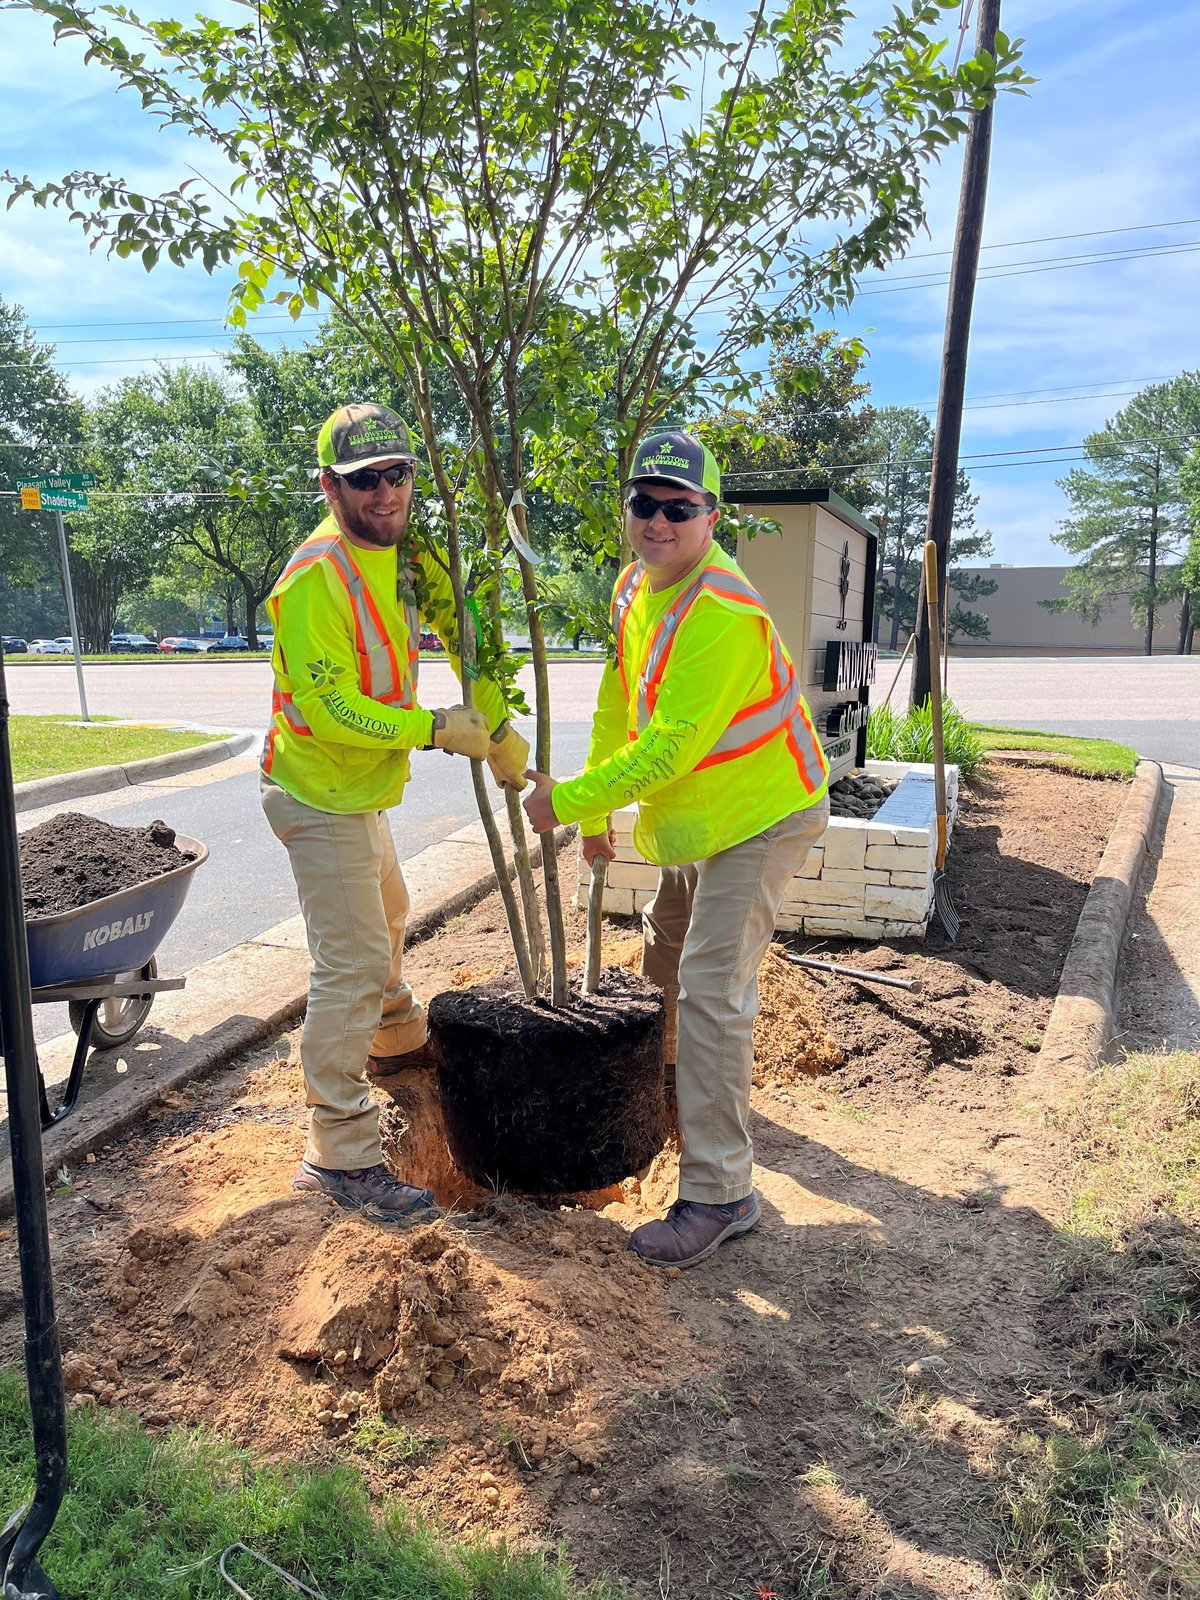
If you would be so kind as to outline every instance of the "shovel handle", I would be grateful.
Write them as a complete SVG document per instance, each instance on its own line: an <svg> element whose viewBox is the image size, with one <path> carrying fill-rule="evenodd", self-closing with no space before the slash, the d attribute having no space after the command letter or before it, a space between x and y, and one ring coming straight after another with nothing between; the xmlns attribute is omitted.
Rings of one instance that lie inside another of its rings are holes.
<svg viewBox="0 0 1200 1600"><path fill-rule="evenodd" d="M598 987L601 959L601 925L607 865L607 859L601 854L597 854L592 860L588 902L587 929L582 993L586 995L596 994Z"/></svg>

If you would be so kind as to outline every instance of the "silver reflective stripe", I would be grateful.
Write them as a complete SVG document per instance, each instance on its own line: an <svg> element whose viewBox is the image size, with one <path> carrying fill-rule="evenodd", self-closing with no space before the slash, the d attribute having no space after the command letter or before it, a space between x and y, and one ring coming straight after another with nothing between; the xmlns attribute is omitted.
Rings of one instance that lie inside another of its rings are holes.
<svg viewBox="0 0 1200 1600"><path fill-rule="evenodd" d="M365 581L339 541L329 552L330 559L341 575L350 596L357 627L367 656L367 681L360 686L370 698L382 701L402 686L395 679L388 643L375 624L366 595Z"/></svg>
<svg viewBox="0 0 1200 1600"><path fill-rule="evenodd" d="M281 711L290 726L298 731L311 731L303 715L290 699L284 699L281 695L277 709Z"/></svg>
<svg viewBox="0 0 1200 1600"><path fill-rule="evenodd" d="M612 603L612 623L614 634L619 636L620 625L633 599L639 585L639 577L642 571L641 563L635 563L628 569L624 582L614 595Z"/></svg>
<svg viewBox="0 0 1200 1600"><path fill-rule="evenodd" d="M800 702L800 690L794 676L783 692L759 711L730 724L712 746L710 754L717 755L737 750L782 729L791 719Z"/></svg>

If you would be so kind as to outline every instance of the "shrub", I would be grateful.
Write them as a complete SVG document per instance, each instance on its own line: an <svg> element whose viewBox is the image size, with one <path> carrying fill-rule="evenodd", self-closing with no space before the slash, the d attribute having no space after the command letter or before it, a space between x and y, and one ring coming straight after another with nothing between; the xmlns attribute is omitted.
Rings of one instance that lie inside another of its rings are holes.
<svg viewBox="0 0 1200 1600"><path fill-rule="evenodd" d="M922 706L912 708L906 715L899 715L888 703L872 709L868 725L867 754L870 759L926 763L933 762L933 730L931 705L927 700ZM966 721L950 701L943 703L944 747L946 764L958 766L962 779L969 780L986 768L987 756L983 740L973 725Z"/></svg>

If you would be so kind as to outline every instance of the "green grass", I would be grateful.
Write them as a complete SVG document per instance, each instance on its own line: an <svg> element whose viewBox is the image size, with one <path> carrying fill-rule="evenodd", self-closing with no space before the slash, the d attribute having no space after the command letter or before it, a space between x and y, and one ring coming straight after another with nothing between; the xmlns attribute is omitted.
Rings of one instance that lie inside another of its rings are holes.
<svg viewBox="0 0 1200 1600"><path fill-rule="evenodd" d="M76 719L65 716L12 716L8 722L15 783L104 765L121 764L213 742L225 736L139 726L112 726L111 720L95 719L89 724L74 725Z"/></svg>
<svg viewBox="0 0 1200 1600"><path fill-rule="evenodd" d="M1132 778L1139 757L1132 748L1111 741L1080 738L1021 729L982 725L975 729L988 751L1018 750L1038 752L1057 758L1052 764L1065 767L1095 777Z"/></svg>
<svg viewBox="0 0 1200 1600"><path fill-rule="evenodd" d="M1200 1258L1200 1053L1139 1054L1097 1071L1058 1120L1074 1155L1071 1216L1051 1248L1054 1294L1048 1308L1056 1333L1073 1352L1073 1378L1097 1399L1053 1408L1055 1426L1044 1436L1028 1432L1016 1442L1001 1488L1009 1548L1000 1555L1012 1600L1193 1600L1200 1595Z"/></svg>
<svg viewBox="0 0 1200 1600"><path fill-rule="evenodd" d="M359 1476L348 1469L319 1470L263 1464L202 1434L176 1433L152 1440L129 1417L71 1412L68 1454L71 1487L39 1559L66 1600L230 1600L216 1565L224 1548L242 1542L334 1600L582 1600L604 1600L614 1592L604 1587L577 1588L562 1556L512 1553L502 1545L442 1543L428 1526L393 1503L376 1517ZM32 1451L22 1380L11 1371L0 1375L0 1495L7 1510L27 1502L32 1488ZM242 1554L232 1559L230 1573L258 1600L280 1600L293 1591Z"/></svg>

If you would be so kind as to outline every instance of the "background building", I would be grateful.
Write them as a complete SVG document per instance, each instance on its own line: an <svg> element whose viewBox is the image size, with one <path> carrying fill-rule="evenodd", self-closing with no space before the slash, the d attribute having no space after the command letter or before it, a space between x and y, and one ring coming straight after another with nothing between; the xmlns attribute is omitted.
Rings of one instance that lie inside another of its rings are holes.
<svg viewBox="0 0 1200 1600"><path fill-rule="evenodd" d="M995 593L971 601L971 609L988 617L989 638L954 638L951 653L963 655L1045 653L1068 654L1139 654L1143 652L1144 630L1132 620L1128 595L1113 596L1095 627L1076 612L1054 612L1039 602L1066 596L1063 579L1067 566L1022 567L994 564L960 569L966 574L984 576L996 584ZM1180 617L1180 604L1174 600L1156 612L1153 648L1155 654L1173 654L1177 651Z"/></svg>

